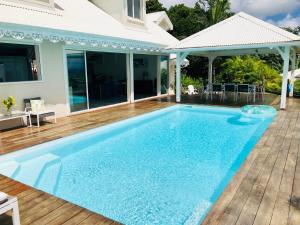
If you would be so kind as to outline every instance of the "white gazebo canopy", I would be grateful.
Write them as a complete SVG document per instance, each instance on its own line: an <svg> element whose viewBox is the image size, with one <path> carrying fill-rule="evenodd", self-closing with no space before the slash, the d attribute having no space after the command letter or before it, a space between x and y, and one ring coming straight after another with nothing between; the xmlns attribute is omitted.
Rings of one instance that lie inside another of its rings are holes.
<svg viewBox="0 0 300 225"><path fill-rule="evenodd" d="M295 70L296 64L296 53L300 51L300 36L294 34L242 12L241 12L223 21L197 33L181 41L177 44L168 48L169 52L177 54L177 65L178 65L189 55L195 55L207 57L209 58L209 72L208 79L209 83L212 83L212 69L213 61L216 57L221 56L245 55L250 54L268 54L272 53L276 54L280 54L284 61L281 103L281 109L285 109L286 105L287 79L288 81L289 62L292 61L292 69ZM176 89L180 91L181 83L181 70L180 66L177 66L176 73L176 77L177 85ZM176 95L176 99L179 103L181 99L181 92L177 91Z"/></svg>

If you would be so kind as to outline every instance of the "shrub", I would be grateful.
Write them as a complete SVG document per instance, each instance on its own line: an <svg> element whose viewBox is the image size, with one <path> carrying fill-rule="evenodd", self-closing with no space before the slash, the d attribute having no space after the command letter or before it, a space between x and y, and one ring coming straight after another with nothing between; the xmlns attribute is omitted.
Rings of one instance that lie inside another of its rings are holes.
<svg viewBox="0 0 300 225"><path fill-rule="evenodd" d="M203 88L203 82L201 78L198 79L194 78L191 77L185 74L183 74L181 78L181 84L183 89L186 90L187 90L189 85L193 85L196 89L201 90L199 89Z"/></svg>
<svg viewBox="0 0 300 225"><path fill-rule="evenodd" d="M271 93L277 94L281 94L281 84L275 83L269 83L271 82L265 84L265 88L266 92Z"/></svg>
<svg viewBox="0 0 300 225"><path fill-rule="evenodd" d="M219 82L236 83L244 83L260 85L264 85L267 92L279 94L281 91L281 77L278 72L267 64L262 60L257 57L251 56L245 56L241 57L233 57L226 60L222 65L222 72L216 76Z"/></svg>

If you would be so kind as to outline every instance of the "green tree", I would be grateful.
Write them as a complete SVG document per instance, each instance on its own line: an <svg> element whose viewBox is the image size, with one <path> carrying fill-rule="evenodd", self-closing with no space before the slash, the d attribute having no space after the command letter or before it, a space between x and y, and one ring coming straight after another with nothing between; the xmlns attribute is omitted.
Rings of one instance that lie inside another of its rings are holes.
<svg viewBox="0 0 300 225"><path fill-rule="evenodd" d="M148 0L146 3L146 12L149 13L157 12L162 11L167 11L167 10L164 6L163 8L163 4L158 1L160 0Z"/></svg>
<svg viewBox="0 0 300 225"><path fill-rule="evenodd" d="M183 4L177 4L179 5L172 6L168 11L168 15L170 18L173 24L174 28L170 33L174 36L179 39L183 39L201 30L205 27L203 19L198 13L197 14L194 8L192 8L188 7Z"/></svg>
<svg viewBox="0 0 300 225"><path fill-rule="evenodd" d="M260 60L261 59L271 67L277 71L278 73L282 73L283 66L283 62L282 57L278 54L268 54L264 55L259 55Z"/></svg>
<svg viewBox="0 0 300 225"><path fill-rule="evenodd" d="M300 31L300 26L299 26L295 28L288 27L286 28L282 28L286 30L287 30L287 31L292 33L298 35Z"/></svg>
<svg viewBox="0 0 300 225"><path fill-rule="evenodd" d="M195 6L195 9L201 12L201 10L204 10L206 15L206 23L207 27L208 27L217 23L229 17L234 14L230 11L230 4L229 0L198 0L198 1Z"/></svg>

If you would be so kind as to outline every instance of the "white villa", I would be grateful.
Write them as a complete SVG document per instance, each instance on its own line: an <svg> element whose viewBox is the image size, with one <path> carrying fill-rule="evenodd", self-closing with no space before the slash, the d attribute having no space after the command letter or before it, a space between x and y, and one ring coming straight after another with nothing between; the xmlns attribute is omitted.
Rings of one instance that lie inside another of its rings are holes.
<svg viewBox="0 0 300 225"><path fill-rule="evenodd" d="M118 104L130 103L140 100L172 93L175 75L169 79L169 53L163 52L167 46L177 44L178 40L166 31L173 29L173 25L165 12L146 14L146 0L89 0L0 0L0 97L15 96L18 110L24 110L23 99L40 97L55 110L58 116L66 116L70 114Z"/></svg>
<svg viewBox="0 0 300 225"><path fill-rule="evenodd" d="M244 13L240 13L224 21L198 33L180 42L166 31L173 29L173 25L165 12L146 14L146 0L4 0L0 0L0 99L11 95L16 98L18 110L24 110L23 99L39 97L61 117L80 112L122 104L130 103L159 96L174 94L175 76L175 66L170 62L177 58L177 90L181 90L180 75L180 69L188 54L209 57L209 82L212 82L212 72L213 60L219 56L253 54L280 53L284 60L283 93L286 92L287 75L290 58L294 69L296 59L295 55L300 45L300 37ZM285 94L282 94L281 108L285 109ZM177 92L177 101L179 102L181 93Z"/></svg>

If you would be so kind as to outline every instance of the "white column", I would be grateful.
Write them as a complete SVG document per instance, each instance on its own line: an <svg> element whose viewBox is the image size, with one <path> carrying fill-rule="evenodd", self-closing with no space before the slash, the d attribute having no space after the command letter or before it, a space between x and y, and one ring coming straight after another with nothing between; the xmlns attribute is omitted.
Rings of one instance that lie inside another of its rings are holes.
<svg viewBox="0 0 300 225"><path fill-rule="evenodd" d="M282 51L280 51L280 53L282 57L284 62L283 71L282 85L281 100L280 109L285 109L286 107L286 101L287 89L288 77L289 63L290 51L290 47L284 47L284 50Z"/></svg>
<svg viewBox="0 0 300 225"><path fill-rule="evenodd" d="M127 53L127 92L128 100L130 103L134 103L134 69L133 58L133 54L131 51L128 55Z"/></svg>
<svg viewBox="0 0 300 225"><path fill-rule="evenodd" d="M291 81L290 79L291 85L290 96L293 97L294 91L295 76L296 64L297 56L296 58L296 53L293 49L292 54L292 58L291 56L292 64L291 79Z"/></svg>
<svg viewBox="0 0 300 225"><path fill-rule="evenodd" d="M208 83L211 84L213 83L213 65L214 59L217 57L213 56L209 56L208 59L209 59L208 74Z"/></svg>
<svg viewBox="0 0 300 225"><path fill-rule="evenodd" d="M179 53L177 53L176 62L176 102L180 102L181 100L181 54Z"/></svg>
<svg viewBox="0 0 300 225"><path fill-rule="evenodd" d="M161 94L161 56L157 56L157 95L160 96Z"/></svg>

